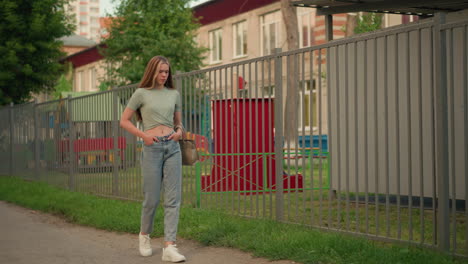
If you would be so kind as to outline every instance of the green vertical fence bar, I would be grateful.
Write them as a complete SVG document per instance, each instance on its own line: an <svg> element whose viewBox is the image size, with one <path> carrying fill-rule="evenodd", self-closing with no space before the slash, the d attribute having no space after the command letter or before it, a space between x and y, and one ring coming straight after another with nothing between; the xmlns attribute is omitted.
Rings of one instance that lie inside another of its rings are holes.
<svg viewBox="0 0 468 264"><path fill-rule="evenodd" d="M199 208L200 208L201 202L201 167L200 162L198 162L195 164L195 168L196 186L196 207Z"/></svg>
<svg viewBox="0 0 468 264"><path fill-rule="evenodd" d="M268 178L267 167L267 161L266 154L264 154L262 155L263 169L263 186L265 191L268 190L269 190L268 185L268 181L267 176Z"/></svg>

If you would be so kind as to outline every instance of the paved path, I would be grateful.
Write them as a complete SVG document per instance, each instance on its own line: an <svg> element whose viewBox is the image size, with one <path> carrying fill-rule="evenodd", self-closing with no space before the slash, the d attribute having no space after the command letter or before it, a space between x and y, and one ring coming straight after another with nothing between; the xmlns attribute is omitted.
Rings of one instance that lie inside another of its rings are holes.
<svg viewBox="0 0 468 264"><path fill-rule="evenodd" d="M137 248L137 235L104 231L69 223L58 217L32 210L23 208L0 201L0 263L11 264L79 264L90 264L123 263L127 264L140 263L149 263L153 264L166 263L161 261L161 239L152 239L153 257L140 257ZM278 261L272 262L259 258L254 258L249 254L234 249L224 248L206 247L190 240L178 240L180 250L187 258L187 263L198 264L290 264L295 262L289 261Z"/></svg>

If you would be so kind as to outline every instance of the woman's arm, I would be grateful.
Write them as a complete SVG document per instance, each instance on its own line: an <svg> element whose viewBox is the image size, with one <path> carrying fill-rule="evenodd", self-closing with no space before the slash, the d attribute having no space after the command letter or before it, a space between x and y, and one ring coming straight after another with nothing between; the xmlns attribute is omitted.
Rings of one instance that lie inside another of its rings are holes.
<svg viewBox="0 0 468 264"><path fill-rule="evenodd" d="M135 111L130 108L126 107L124 111L121 118L120 122L120 126L127 131L136 136L142 138L145 144L148 145L152 144L155 139L152 136L148 135L139 129L130 121Z"/></svg>
<svg viewBox="0 0 468 264"><path fill-rule="evenodd" d="M183 134L182 127L182 113L180 112L174 112L174 117L173 121L175 130L176 133L170 136L169 139L175 140L177 141L182 138L182 132Z"/></svg>

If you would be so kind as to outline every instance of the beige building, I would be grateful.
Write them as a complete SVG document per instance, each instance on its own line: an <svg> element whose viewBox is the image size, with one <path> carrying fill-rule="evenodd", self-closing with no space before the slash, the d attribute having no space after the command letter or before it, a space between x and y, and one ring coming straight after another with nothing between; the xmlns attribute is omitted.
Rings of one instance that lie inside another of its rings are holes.
<svg viewBox="0 0 468 264"><path fill-rule="evenodd" d="M284 52L290 50L287 44L285 24L281 9L281 3L277 0L265 0L250 2L241 7L237 2L213 0L194 7L195 16L199 17L201 26L198 30L196 40L199 45L209 49L204 60L204 69L215 68L220 70L210 71L204 78L209 80L209 93L213 93L216 98L238 98L275 97L275 67L273 61L262 61L261 57L273 54L277 48ZM327 118L327 95L325 66L321 71L321 77L318 73L318 65L323 64L326 55L322 49L321 63L319 59L319 51L298 53L295 57L282 57L282 73L283 101L285 103L288 91L293 84L298 92L297 109L299 134L326 134L328 129ZM296 7L300 49L320 45L326 43L325 16L316 16L316 8ZM333 14L333 39L339 39L352 35L353 31L349 27L349 23L357 14L345 14ZM389 27L405 23L409 23L417 20L417 16L405 16L387 14L383 16L382 27ZM253 63L243 64L242 61L251 61L259 58L259 63ZM226 66L237 62L239 66ZM200 88L206 84L199 84Z"/></svg>
<svg viewBox="0 0 468 264"><path fill-rule="evenodd" d="M253 59L273 54L277 48L284 52L289 50L286 37L286 28L281 10L281 4L278 0L250 2L242 7L235 3L214 0L193 8L197 17L202 17L200 21L202 25L197 32L197 43L210 49L204 61L205 69ZM274 63L265 61L254 65L244 65L240 67L224 68L217 72L210 73L208 77L212 86L210 92L216 94L216 98L238 98L275 97L274 78ZM294 78L300 92L298 100L297 110L313 108L314 117L304 116L310 112L298 111L298 127L305 127L305 133L319 133L318 121L320 112L324 113L326 108L326 94L323 90L321 94L322 100L318 96L318 78L316 68L311 73L310 69L311 53L298 56L298 63L305 66L303 73L298 68L296 74L302 78ZM323 16L316 17L314 8L296 8L299 30L299 49L318 45L325 43L325 22ZM346 14L333 16L333 39L339 39L345 37L346 33L343 29L346 24ZM293 68L284 59L282 69L283 100L285 100ZM320 116L322 133L326 131L326 117ZM314 53L314 65L316 65L318 53ZM321 111L317 111L319 106L318 101L321 100ZM225 73L232 77L224 78Z"/></svg>
<svg viewBox="0 0 468 264"><path fill-rule="evenodd" d="M204 62L205 68L222 65L272 54L275 48L280 48L283 52L288 50L286 39L286 29L282 14L280 0L262 1L269 4L253 4L251 9L245 8L245 12L237 12L233 14L219 9L215 11L225 14L214 14L211 8L229 8L230 3L215 0L194 7L195 16L201 16L201 26L198 30L196 40L199 45L210 49ZM299 48L322 44L326 42L324 16L316 16L316 8L296 7L299 30ZM346 27L349 16L356 16L356 14L335 14L333 18L333 39L339 39L346 36ZM418 16L406 16L391 14L385 14L383 18L382 27L389 27L417 21ZM212 15L214 19L205 19Z"/></svg>
<svg viewBox="0 0 468 264"><path fill-rule="evenodd" d="M72 67L72 76L73 92L95 92L99 91L99 87L101 83L105 77L106 71L106 67L104 62L103 57L99 52L99 48L103 45L94 45L94 46L76 53L69 55L61 61L66 64L69 63Z"/></svg>
<svg viewBox="0 0 468 264"><path fill-rule="evenodd" d="M262 1L271 3L260 6L253 4L250 9L247 7L245 12L237 12L232 15L228 12L219 10L226 13L223 15L218 15L212 14L220 19L210 19L208 23L204 24L204 19L201 20L202 25L197 32L197 43L210 49L204 62L205 67L209 67L237 62L242 60L255 58L272 54L277 47L284 51L288 50L286 38L286 29L281 10L280 1ZM323 43L325 42L325 28L323 17L315 17L315 9L311 8L297 8L297 13L299 29L299 47L302 48ZM211 6L230 5L222 1L210 1L210 2L194 7L195 15L204 16L210 15L210 8ZM336 15L334 18L334 39L345 37L345 33L342 29L346 22L346 15Z"/></svg>
<svg viewBox="0 0 468 264"><path fill-rule="evenodd" d="M100 25L99 21L100 13L100 0L71 0L66 8L67 12L73 17L76 27L76 31L73 33L95 41L99 41L100 37Z"/></svg>
<svg viewBox="0 0 468 264"><path fill-rule="evenodd" d="M74 69L73 91L80 92L99 92L99 86L101 82L102 78L104 78L105 74L105 67L101 60L81 66Z"/></svg>

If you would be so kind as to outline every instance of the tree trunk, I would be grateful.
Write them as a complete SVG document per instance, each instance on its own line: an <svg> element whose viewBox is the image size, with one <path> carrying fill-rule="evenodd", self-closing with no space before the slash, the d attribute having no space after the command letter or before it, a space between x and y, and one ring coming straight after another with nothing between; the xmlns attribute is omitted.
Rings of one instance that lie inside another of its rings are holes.
<svg viewBox="0 0 468 264"><path fill-rule="evenodd" d="M298 111L298 84L299 86L298 79L297 58L294 54L286 63L287 72L286 73L287 82L285 111L284 114L284 128L285 142L286 146L293 147L297 141L298 119L297 121ZM286 27L286 35L288 50L293 50L298 49L299 38L296 7L292 6L290 0L281 0L281 7L283 19Z"/></svg>

